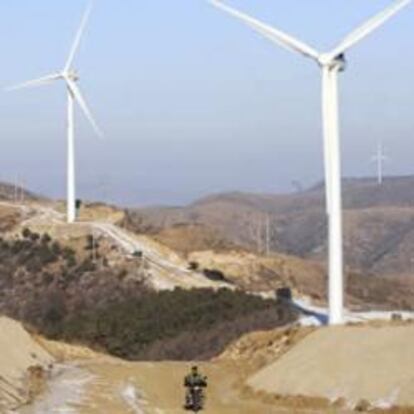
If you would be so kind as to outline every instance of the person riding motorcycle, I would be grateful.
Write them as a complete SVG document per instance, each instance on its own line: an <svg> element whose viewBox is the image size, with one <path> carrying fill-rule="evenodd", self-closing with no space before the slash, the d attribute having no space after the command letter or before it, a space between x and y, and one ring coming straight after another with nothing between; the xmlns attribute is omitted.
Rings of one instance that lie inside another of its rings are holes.
<svg viewBox="0 0 414 414"><path fill-rule="evenodd" d="M207 377L202 375L199 371L197 366L193 366L191 369L191 373L186 376L184 380L184 385L187 389L186 396L186 407L190 409L193 408L195 404L194 397L196 391L199 390L201 391L201 398L203 399L204 397L201 390L207 387ZM203 400L198 403L203 404Z"/></svg>

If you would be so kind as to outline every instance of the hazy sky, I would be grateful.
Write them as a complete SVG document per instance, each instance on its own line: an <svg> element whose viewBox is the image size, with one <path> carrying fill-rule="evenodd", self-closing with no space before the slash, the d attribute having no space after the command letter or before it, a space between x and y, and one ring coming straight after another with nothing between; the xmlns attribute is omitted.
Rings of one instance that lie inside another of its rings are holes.
<svg viewBox="0 0 414 414"><path fill-rule="evenodd" d="M97 139L81 113L77 112L77 145L78 189L83 198L103 198L129 204L184 203L207 193L234 190L269 192L290 191L294 180L309 185L322 178L322 147L320 113L320 71L314 63L274 46L240 23L200 0L97 0L76 64L81 76L81 87L105 135L103 140ZM386 169L389 174L414 174L414 8L413 4L348 54L349 66L341 81L342 142L344 175L372 175L375 167L368 161L379 139L383 141L391 160ZM0 123L2 144L0 154L0 180L21 175L31 188L49 195L65 196L66 149L65 126L66 97L63 84L10 93L0 92ZM86 4L85 0L15 0L0 2L1 87L46 74L62 67L72 39ZM319 49L329 49L357 25L390 3L386 0L233 0L230 4L297 36Z"/></svg>

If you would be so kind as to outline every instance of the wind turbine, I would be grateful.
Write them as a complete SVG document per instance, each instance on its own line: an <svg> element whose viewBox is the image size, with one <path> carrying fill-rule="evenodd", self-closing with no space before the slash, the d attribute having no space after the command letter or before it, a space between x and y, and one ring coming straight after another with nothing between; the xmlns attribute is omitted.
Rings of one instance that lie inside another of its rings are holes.
<svg viewBox="0 0 414 414"><path fill-rule="evenodd" d="M75 103L77 102L94 129L98 136L103 136L95 121L76 83L79 79L77 71L72 66L81 42L82 37L92 9L92 4L89 4L84 14L79 28L77 32L66 62L62 70L58 72L6 89L13 90L46 85L58 81L64 81L67 89L67 186L67 219L68 223L73 223L76 219L76 188L75 165L75 140L74 115Z"/></svg>
<svg viewBox="0 0 414 414"><path fill-rule="evenodd" d="M371 161L376 163L377 165L377 181L379 185L382 185L383 181L383 168L384 164L388 159L388 158L385 154L383 145L381 141L378 144L376 153L371 159Z"/></svg>
<svg viewBox="0 0 414 414"><path fill-rule="evenodd" d="M320 67L322 71L322 103L324 146L325 184L329 234L329 322L334 325L343 323L344 292L343 269L342 221L341 170L339 116L338 77L340 72L346 69L345 52L358 43L402 9L410 4L412 0L399 0L355 30L333 49L327 53L321 53L307 44L273 27L247 15L217 0L208 0L211 4L245 23L251 28L272 42L293 52L297 52L315 61Z"/></svg>

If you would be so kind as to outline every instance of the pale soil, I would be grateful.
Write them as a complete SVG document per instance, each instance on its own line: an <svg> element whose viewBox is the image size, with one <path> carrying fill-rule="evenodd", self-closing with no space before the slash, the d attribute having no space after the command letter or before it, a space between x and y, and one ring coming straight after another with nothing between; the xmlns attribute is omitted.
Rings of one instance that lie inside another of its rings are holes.
<svg viewBox="0 0 414 414"><path fill-rule="evenodd" d="M362 326L327 328L320 329L304 338L300 343L280 358L251 377L247 383L257 391L263 391L270 394L316 396L334 400L342 397L352 404L364 399L376 404L414 406L414 359L411 345L414 340L414 325L404 326Z"/></svg>
<svg viewBox="0 0 414 414"><path fill-rule="evenodd" d="M20 414L42 414L45 410L50 414L68 413L77 414L166 414L185 413L182 407L184 396L183 379L191 367L191 363L162 362L158 363L141 363L127 362L94 353L86 348L37 339L58 361L75 360L79 361L59 368L64 370L52 380L50 390L32 406L20 411ZM209 379L205 414L244 414L263 413L269 414L342 413L339 409L327 408L325 401L309 402L301 400L295 401L279 401L251 393L244 385L245 380L249 374L281 354L308 334L310 330L283 329L273 332L264 332L247 335L239 341L214 362L199 364L201 370Z"/></svg>
<svg viewBox="0 0 414 414"><path fill-rule="evenodd" d="M126 363L114 360L110 361L97 359L89 362L85 361L77 366L78 371L74 370L61 380L55 390L60 391L62 384L79 383L87 378L83 390L73 390L72 395L66 395L67 400L58 407L50 407L50 401L60 401L57 396L49 397L48 402L41 401L30 409L23 410L19 414L42 414L38 407L49 407L48 414L68 413L79 414L183 414L187 413L182 407L184 397L183 378L190 368L190 364L177 363ZM209 378L210 386L207 391L207 404L203 413L209 414L290 414L321 413L338 414L347 412L332 408L326 409L322 406L310 405L308 409L303 402L291 402L288 406L278 402L261 400L258 396L243 395L239 386L239 370L235 364L216 363L200 364L201 369Z"/></svg>
<svg viewBox="0 0 414 414"><path fill-rule="evenodd" d="M42 384L38 383L34 384L32 380L37 382L43 377L42 372L47 370L49 365L53 362L53 358L35 341L28 334L19 323L4 317L0 317L0 413L4 412L6 409L15 407L30 400L33 396L32 391L40 390Z"/></svg>
<svg viewBox="0 0 414 414"><path fill-rule="evenodd" d="M282 385L286 382L300 391L303 384L331 387L343 372L347 372L355 389L383 391L383 386L390 382L402 386L406 375L412 375L412 360L409 356L414 328L412 325L392 326L380 324L376 327L364 326L318 330L310 329L286 328L271 332L260 332L247 335L235 343L215 361L199 364L201 370L209 379L205 414L351 414L343 403L331 407L325 398L280 397L246 387L246 380L259 371L254 380L266 379L266 385L274 384L273 379L283 378ZM142 363L128 362L95 353L90 349L37 339L62 365L57 365L48 390L35 404L20 410L18 414L103 414L186 414L182 407L184 395L183 378L193 364L172 362ZM390 411L396 414L414 413L408 409ZM330 365L332 359L340 361L336 366ZM286 366L285 360L295 362ZM387 374L378 375L379 370ZM401 365L394 366L395 361Z"/></svg>
<svg viewBox="0 0 414 414"><path fill-rule="evenodd" d="M182 408L184 393L182 381L191 364L175 363L130 363L114 360L96 358L96 359L66 366L65 371L50 386L51 391L33 405L17 412L21 414L102 414L183 414L187 412ZM242 373L236 363L214 363L200 364L201 369L209 378L210 385L207 391L207 405L203 413L210 414L350 414L354 411L328 405L323 399L277 399L258 393L254 394L244 389L241 385ZM393 414L412 414L414 411L406 410L394 410Z"/></svg>

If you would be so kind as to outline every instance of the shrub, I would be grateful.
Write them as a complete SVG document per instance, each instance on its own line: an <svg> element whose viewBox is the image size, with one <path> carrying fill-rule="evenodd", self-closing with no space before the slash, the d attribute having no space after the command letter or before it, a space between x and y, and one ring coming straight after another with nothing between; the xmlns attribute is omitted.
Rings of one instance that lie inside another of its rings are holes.
<svg viewBox="0 0 414 414"><path fill-rule="evenodd" d="M75 256L68 256L67 255L66 262L67 267L72 268L76 266L77 265L77 261Z"/></svg>
<svg viewBox="0 0 414 414"><path fill-rule="evenodd" d="M46 245L50 243L52 240L49 234L45 233L42 235L41 242L42 244L46 244Z"/></svg>
<svg viewBox="0 0 414 414"><path fill-rule="evenodd" d="M44 266L48 264L56 262L58 259L57 257L49 247L47 244L42 244L42 246L37 249L37 255L41 264Z"/></svg>
<svg viewBox="0 0 414 414"><path fill-rule="evenodd" d="M44 329L45 333L51 337L57 337L61 331L62 326L62 322L66 314L66 309L62 295L61 291L55 291L48 295L42 319L44 324Z"/></svg>
<svg viewBox="0 0 414 414"><path fill-rule="evenodd" d="M13 255L17 255L28 247L28 245L26 241L24 240L17 240L12 244L11 248L11 252Z"/></svg>
<svg viewBox="0 0 414 414"><path fill-rule="evenodd" d="M29 228L25 228L22 230L22 234L23 238L27 239L30 238L30 237L32 233Z"/></svg>
<svg viewBox="0 0 414 414"><path fill-rule="evenodd" d="M69 257L73 257L75 256L75 252L72 248L66 247L64 247L61 252L62 255L65 260L69 258Z"/></svg>
<svg viewBox="0 0 414 414"><path fill-rule="evenodd" d="M134 360L149 358L154 359L176 359L187 360L199 358L209 358L218 354L231 342L244 333L257 329L271 329L293 321L295 317L294 312L282 304L238 292L227 290L212 291L207 289L188 291L177 289L172 292L148 292L137 298L126 298L120 301L85 311L81 314L72 314L62 328L62 339L79 341L106 350L113 355Z"/></svg>
<svg viewBox="0 0 414 414"><path fill-rule="evenodd" d="M41 271L42 270L42 266L38 259L36 258L34 258L27 262L25 267L28 272L31 273L37 273Z"/></svg>
<svg viewBox="0 0 414 414"><path fill-rule="evenodd" d="M36 242L40 239L40 235L38 233L32 232L29 237L32 242Z"/></svg>
<svg viewBox="0 0 414 414"><path fill-rule="evenodd" d="M60 246L59 242L55 241L54 241L51 246L51 249L54 254L58 256L60 256L62 252L61 246Z"/></svg>
<svg viewBox="0 0 414 414"><path fill-rule="evenodd" d="M10 249L10 244L6 241L2 239L0 243L0 250L5 251Z"/></svg>
<svg viewBox="0 0 414 414"><path fill-rule="evenodd" d="M43 277L43 282L47 285L49 285L53 282L54 278L50 273L46 272L44 274L43 272L42 279Z"/></svg>
<svg viewBox="0 0 414 414"><path fill-rule="evenodd" d="M189 270L193 271L197 271L199 268L199 263L194 261L190 261L192 262L189 262L189 267L188 265Z"/></svg>
<svg viewBox="0 0 414 414"><path fill-rule="evenodd" d="M96 270L96 265L88 258L89 259L85 259L80 265L78 269L79 272L81 273L88 272L92 272Z"/></svg>
<svg viewBox="0 0 414 414"><path fill-rule="evenodd" d="M213 269L204 269L203 272L204 276L209 279L213 281L216 281L229 282L227 278L225 277L224 273L219 270Z"/></svg>

